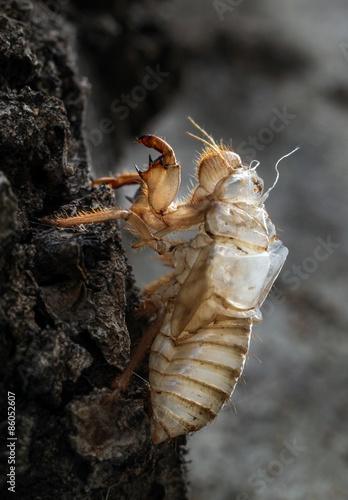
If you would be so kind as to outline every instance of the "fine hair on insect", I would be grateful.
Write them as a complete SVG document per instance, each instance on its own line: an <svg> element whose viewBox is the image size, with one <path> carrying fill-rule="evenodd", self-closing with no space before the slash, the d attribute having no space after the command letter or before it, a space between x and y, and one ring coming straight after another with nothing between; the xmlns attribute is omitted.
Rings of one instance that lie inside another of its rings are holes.
<svg viewBox="0 0 348 500"><path fill-rule="evenodd" d="M190 135L204 144L204 148L197 161L196 174L197 184L186 200L180 203L175 201L181 182L181 168L170 145L155 135L142 135L136 141L161 154L153 161L150 155L148 169L95 180L93 184L108 183L113 189L129 184L139 184L140 188L129 209L103 208L71 217L67 216L42 219L48 224L59 227L71 227L77 225L124 219L138 239L133 248L146 245L155 250L166 265L172 269L169 274L144 289L141 313L153 321L132 353L130 360L122 374L115 380L108 401L113 402L127 387L132 374L149 348L149 380L153 413L151 425L152 440L155 444L180 435L197 431L213 420L230 397L243 370L249 347L252 325L262 319L260 308L285 261L288 251L277 237L275 227L263 205L279 178L278 164L286 155L277 162L275 183L264 193L262 180L257 173L258 161L254 166L243 164L238 154L221 142L217 144L209 134L190 119L202 136ZM171 233L188 230L194 230L194 236L173 239Z"/></svg>

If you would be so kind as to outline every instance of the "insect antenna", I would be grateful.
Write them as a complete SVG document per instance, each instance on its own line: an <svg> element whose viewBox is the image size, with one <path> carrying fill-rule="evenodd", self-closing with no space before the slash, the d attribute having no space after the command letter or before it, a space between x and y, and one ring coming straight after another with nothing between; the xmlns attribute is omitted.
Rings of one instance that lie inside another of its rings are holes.
<svg viewBox="0 0 348 500"><path fill-rule="evenodd" d="M188 117L188 120L204 135L210 140L211 145L212 145L217 147L217 145L212 137L203 129L197 124L194 121L191 117ZM201 138L196 137L197 139L202 140ZM187 133L190 135L193 135L189 133ZM195 137L194 135L193 137Z"/></svg>
<svg viewBox="0 0 348 500"><path fill-rule="evenodd" d="M203 134L208 138L210 142L204 139L189 132L187 132L187 134L196 139L202 142L208 146L208 147L213 149L220 157L225 163L227 161L226 160L221 153L219 146L215 143L214 139L203 129L197 124L194 121L191 117L188 117L189 121Z"/></svg>
<svg viewBox="0 0 348 500"><path fill-rule="evenodd" d="M210 147L212 147L211 143L210 143L204 139L189 132L187 132L188 135L202 142ZM215 149L214 145L213 148Z"/></svg>

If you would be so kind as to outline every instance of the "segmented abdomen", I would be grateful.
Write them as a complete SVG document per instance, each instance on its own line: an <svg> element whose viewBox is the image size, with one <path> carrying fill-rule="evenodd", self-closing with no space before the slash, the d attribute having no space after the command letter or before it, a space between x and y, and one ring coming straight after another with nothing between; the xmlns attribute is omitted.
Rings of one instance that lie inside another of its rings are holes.
<svg viewBox="0 0 348 500"><path fill-rule="evenodd" d="M259 309L286 258L287 250L274 236L275 230L264 209L252 205L234 206L217 202L206 215L205 228L208 232L203 231L193 239L176 247L171 253L171 261L174 268L173 274L150 291L151 298L162 304L166 314L161 327L152 345L149 363L150 370L149 377L153 410L152 437L155 443L201 429L216 417L225 402L229 399L242 372L249 345L252 323L262 319Z"/></svg>
<svg viewBox="0 0 348 500"><path fill-rule="evenodd" d="M229 319L201 329L194 333L183 332L176 341L170 337L169 328L163 327L157 337L151 349L150 366L150 379L152 403L154 415L152 427L152 437L155 444L172 437L201 429L216 417L224 404L231 395L244 366L246 354L248 350L252 323L250 319L234 320ZM170 318L166 317L164 324L170 324Z"/></svg>

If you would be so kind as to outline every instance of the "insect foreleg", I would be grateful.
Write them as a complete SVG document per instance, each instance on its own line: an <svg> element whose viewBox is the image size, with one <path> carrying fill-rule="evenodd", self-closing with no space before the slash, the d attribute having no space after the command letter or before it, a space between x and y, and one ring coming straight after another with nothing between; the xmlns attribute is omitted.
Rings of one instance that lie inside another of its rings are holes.
<svg viewBox="0 0 348 500"><path fill-rule="evenodd" d="M120 393L126 389L128 385L134 370L138 367L140 363L147 351L151 346L162 325L165 314L164 308L160 308L157 312L157 318L144 334L131 354L130 360L128 364L121 375L113 382L112 386L113 392L106 398L106 402L111 402L115 401Z"/></svg>
<svg viewBox="0 0 348 500"><path fill-rule="evenodd" d="M166 167L177 164L174 152L170 145L160 138L156 136L152 135L144 135L139 137L136 142L144 144L146 147L154 149L162 154L161 156L155 163L159 161Z"/></svg>
<svg viewBox="0 0 348 500"><path fill-rule="evenodd" d="M152 148L161 153L160 158L155 161L167 167L171 165L176 165L176 159L172 148L164 140L153 135L144 135L139 137L136 142L144 144L147 148ZM142 183L141 173L137 172L130 173L128 172L112 177L104 177L96 179L92 182L92 185L107 184L115 189L125 185L138 184ZM150 156L149 167L154 165Z"/></svg>

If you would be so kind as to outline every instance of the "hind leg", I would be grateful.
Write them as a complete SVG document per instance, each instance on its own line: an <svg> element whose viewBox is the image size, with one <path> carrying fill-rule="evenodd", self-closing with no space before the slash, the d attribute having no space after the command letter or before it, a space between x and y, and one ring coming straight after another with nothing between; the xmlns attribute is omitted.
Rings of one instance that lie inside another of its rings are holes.
<svg viewBox="0 0 348 500"><path fill-rule="evenodd" d="M109 395L107 397L105 401L108 403L112 403L118 398L119 394L127 388L133 373L140 363L147 351L151 346L156 336L162 325L165 313L164 309L160 308L157 314L157 318L149 328L148 328L131 354L130 361L120 376L116 378L112 385L113 392Z"/></svg>

